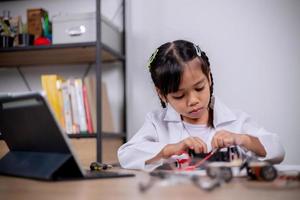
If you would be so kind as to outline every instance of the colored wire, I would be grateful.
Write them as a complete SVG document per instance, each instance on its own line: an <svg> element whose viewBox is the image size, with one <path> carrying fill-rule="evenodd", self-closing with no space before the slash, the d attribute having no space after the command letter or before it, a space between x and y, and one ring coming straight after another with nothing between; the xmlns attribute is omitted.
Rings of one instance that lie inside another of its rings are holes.
<svg viewBox="0 0 300 200"><path fill-rule="evenodd" d="M196 163L195 165L189 166L183 169L186 170L194 170L201 166L202 165L210 158L219 150L217 149L212 150L206 157L205 157L201 160Z"/></svg>

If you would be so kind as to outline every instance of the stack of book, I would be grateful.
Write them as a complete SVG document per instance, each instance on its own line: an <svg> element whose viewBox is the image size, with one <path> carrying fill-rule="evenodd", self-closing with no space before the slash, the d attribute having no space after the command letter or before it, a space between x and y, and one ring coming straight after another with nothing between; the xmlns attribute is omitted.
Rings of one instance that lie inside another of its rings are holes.
<svg viewBox="0 0 300 200"><path fill-rule="evenodd" d="M54 74L49 75L41 75L42 88L46 93L48 101L57 119L67 134L82 134L86 133L91 134L97 132L97 120L96 85L96 78L93 76L89 76L83 79L75 78L71 78L64 80L61 76ZM107 132L114 132L114 128L113 124L112 115L109 103L106 86L103 82L102 85L102 96L101 94L102 102L102 131Z"/></svg>

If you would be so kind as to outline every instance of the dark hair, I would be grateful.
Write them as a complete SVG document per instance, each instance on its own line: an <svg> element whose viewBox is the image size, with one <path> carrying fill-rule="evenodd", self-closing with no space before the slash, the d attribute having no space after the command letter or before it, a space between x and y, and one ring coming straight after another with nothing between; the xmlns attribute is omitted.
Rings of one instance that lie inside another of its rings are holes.
<svg viewBox="0 0 300 200"><path fill-rule="evenodd" d="M210 94L210 98L209 105L212 101L213 89L213 79L210 67L210 62L204 51L200 50L200 48L191 42L183 40L177 40L175 41L166 43L160 46L151 57L149 62L149 70L151 74L152 79L156 88L160 90L161 95L166 96L170 93L178 91L179 87L182 77L183 71L183 67L185 63L190 61L197 57L198 57L201 64L201 69L206 77L211 79ZM166 106L164 102L160 99L161 104L164 109ZM209 117L212 118L212 114L211 109L210 111ZM211 118L209 124L212 125L212 120Z"/></svg>

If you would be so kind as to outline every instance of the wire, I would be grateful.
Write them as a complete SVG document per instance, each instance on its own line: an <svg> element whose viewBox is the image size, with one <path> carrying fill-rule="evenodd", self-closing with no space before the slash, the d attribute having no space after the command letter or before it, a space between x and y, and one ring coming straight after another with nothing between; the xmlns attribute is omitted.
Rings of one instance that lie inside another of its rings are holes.
<svg viewBox="0 0 300 200"><path fill-rule="evenodd" d="M194 168L197 168L204 164L207 160L213 156L219 149L213 149L208 155L201 160L197 162L194 166L196 167Z"/></svg>
<svg viewBox="0 0 300 200"><path fill-rule="evenodd" d="M180 170L191 171L196 170L198 168L202 165L214 155L219 149L214 149L210 152L209 152L207 156L206 156L195 164L193 165L191 165Z"/></svg>

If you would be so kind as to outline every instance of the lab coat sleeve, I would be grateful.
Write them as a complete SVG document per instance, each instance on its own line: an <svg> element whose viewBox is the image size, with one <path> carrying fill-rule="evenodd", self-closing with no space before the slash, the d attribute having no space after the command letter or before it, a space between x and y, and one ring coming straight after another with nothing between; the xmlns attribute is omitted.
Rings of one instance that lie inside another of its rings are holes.
<svg viewBox="0 0 300 200"><path fill-rule="evenodd" d="M154 122L153 117L150 112L147 116L144 124L138 132L126 143L121 146L118 151L118 157L121 167L129 169L133 169L152 170L157 167L161 165L163 161L161 160L155 163L146 165L145 162L150 159L157 155L163 148L166 144L160 141L158 136L157 129Z"/></svg>
<svg viewBox="0 0 300 200"><path fill-rule="evenodd" d="M282 162L284 158L285 154L284 148L283 147L277 134L269 132L260 126L249 117L251 116L247 116L245 119L242 132L258 138L261 143L263 146L266 152L266 156L262 158L263 157L259 157L260 160L263 160L271 162L271 163L276 164Z"/></svg>

